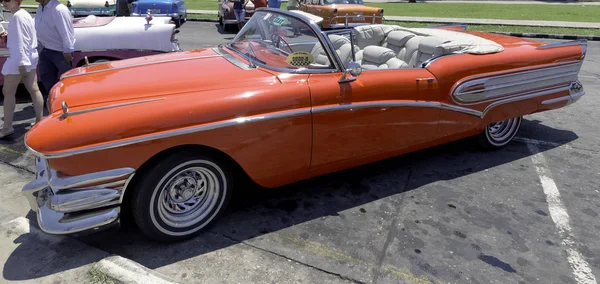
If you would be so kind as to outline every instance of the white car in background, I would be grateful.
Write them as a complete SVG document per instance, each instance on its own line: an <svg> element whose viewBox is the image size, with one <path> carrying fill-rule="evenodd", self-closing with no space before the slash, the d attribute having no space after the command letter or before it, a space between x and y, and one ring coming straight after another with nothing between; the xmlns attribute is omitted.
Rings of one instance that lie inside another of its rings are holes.
<svg viewBox="0 0 600 284"><path fill-rule="evenodd" d="M117 4L116 0L68 0L66 5L74 17L85 16L89 15L110 16L115 16L117 12Z"/></svg>
<svg viewBox="0 0 600 284"><path fill-rule="evenodd" d="M107 17L100 17L93 15L72 19L75 33L75 50L72 63L74 68L87 64L104 62L171 52L181 51L176 35L178 32L170 17L122 17L111 16ZM0 44L0 67L10 54L5 45ZM0 32L7 29L9 20L1 19ZM4 81L4 76L0 74L0 86Z"/></svg>

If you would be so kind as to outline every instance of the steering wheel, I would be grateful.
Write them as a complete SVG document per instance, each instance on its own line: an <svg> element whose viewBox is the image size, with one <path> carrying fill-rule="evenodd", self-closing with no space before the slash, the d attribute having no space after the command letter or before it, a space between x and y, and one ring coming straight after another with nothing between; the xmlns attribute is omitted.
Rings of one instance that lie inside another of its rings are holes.
<svg viewBox="0 0 600 284"><path fill-rule="evenodd" d="M286 43L285 44L290 51L291 52L293 53L293 50L289 44L279 35L275 32L271 34L271 40L275 45L278 48L280 48L280 42Z"/></svg>

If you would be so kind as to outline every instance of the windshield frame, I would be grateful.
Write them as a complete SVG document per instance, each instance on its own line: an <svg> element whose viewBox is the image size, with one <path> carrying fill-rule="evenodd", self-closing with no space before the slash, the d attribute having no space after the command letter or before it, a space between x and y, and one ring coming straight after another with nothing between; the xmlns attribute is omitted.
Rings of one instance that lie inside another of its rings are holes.
<svg viewBox="0 0 600 284"><path fill-rule="evenodd" d="M225 45L226 48L242 57L250 63L251 62L256 66L275 71L286 73L306 74L323 73L337 73L345 71L345 70L336 52L332 52L334 48L327 36L319 27L315 21L303 15L290 11L272 8L260 8L255 10L253 17L258 17L264 13L282 14L289 17L294 18L306 24L314 33L334 66L332 68L316 69L292 69L275 67L261 62L251 57L231 45L242 37L245 26L238 32L234 38ZM264 29L260 29L260 33L264 35Z"/></svg>

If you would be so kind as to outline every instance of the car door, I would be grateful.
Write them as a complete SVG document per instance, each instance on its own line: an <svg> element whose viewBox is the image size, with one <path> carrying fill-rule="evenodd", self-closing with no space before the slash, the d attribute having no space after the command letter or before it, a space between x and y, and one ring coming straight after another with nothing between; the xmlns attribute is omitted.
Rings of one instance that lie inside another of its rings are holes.
<svg viewBox="0 0 600 284"><path fill-rule="evenodd" d="M431 73L423 68L363 70L362 74L340 82L343 72L323 74L311 74L308 80L311 96L313 119L313 149L311 165L311 171L328 171L350 167L370 161L395 155L426 143L435 137L440 110L440 97L437 81Z"/></svg>

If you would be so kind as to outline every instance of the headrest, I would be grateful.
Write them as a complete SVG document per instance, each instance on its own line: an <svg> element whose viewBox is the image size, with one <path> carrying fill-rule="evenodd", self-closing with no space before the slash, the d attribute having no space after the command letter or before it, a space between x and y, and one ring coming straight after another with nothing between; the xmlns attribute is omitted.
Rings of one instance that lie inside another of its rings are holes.
<svg viewBox="0 0 600 284"><path fill-rule="evenodd" d="M330 40L335 48L336 49L338 49L345 44L349 44L350 42L351 41L347 38L343 36L332 34L328 36Z"/></svg>
<svg viewBox="0 0 600 284"><path fill-rule="evenodd" d="M395 55L394 51L388 48L377 46L371 45L373 46L368 46L364 48L363 53L363 60L365 61L374 62L380 64L382 64L386 62L392 58L395 58L396 53Z"/></svg>
<svg viewBox="0 0 600 284"><path fill-rule="evenodd" d="M409 39L417 35L414 35L416 34L405 31L393 31L388 34L387 40L388 44L394 45L397 46L404 46Z"/></svg>
<svg viewBox="0 0 600 284"><path fill-rule="evenodd" d="M380 45L384 39L386 35L392 28L388 26L380 25L367 25L363 26L358 26L354 28L356 36L356 43L359 47L363 48L369 45Z"/></svg>

